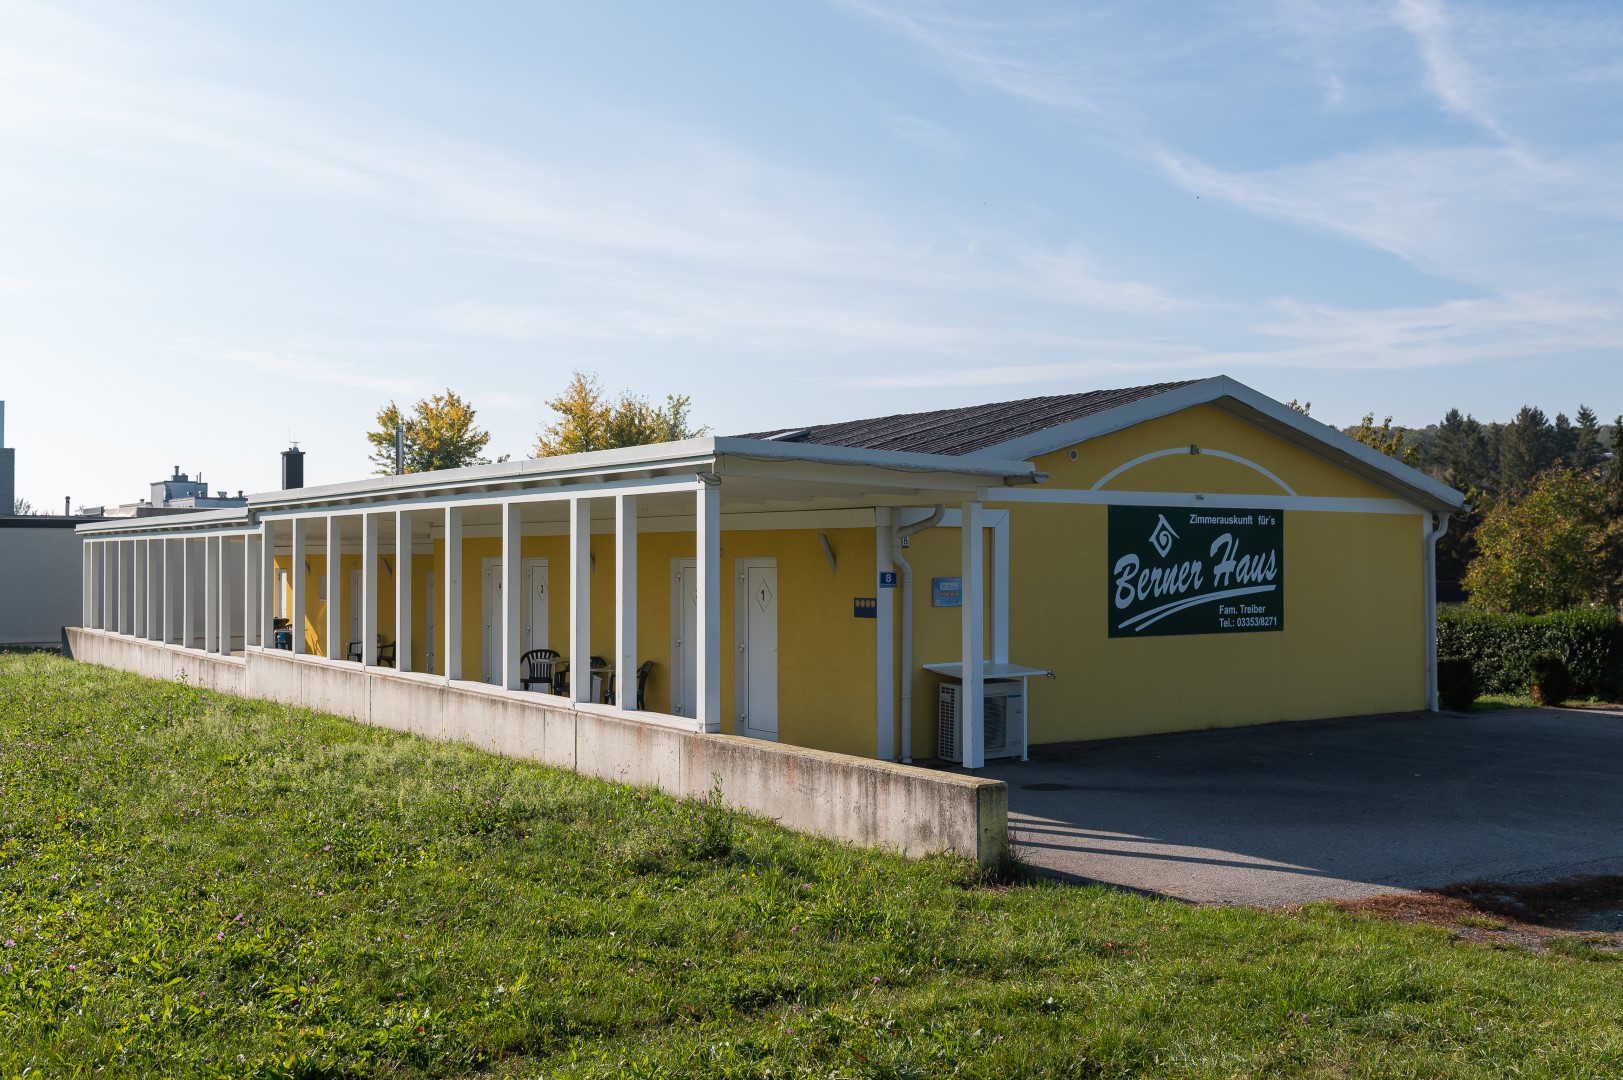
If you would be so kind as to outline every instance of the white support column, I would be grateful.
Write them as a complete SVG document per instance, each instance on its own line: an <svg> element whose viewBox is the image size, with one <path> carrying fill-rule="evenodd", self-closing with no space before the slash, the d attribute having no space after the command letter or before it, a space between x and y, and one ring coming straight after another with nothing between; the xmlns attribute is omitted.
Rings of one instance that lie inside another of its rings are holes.
<svg viewBox="0 0 1623 1080"><path fill-rule="evenodd" d="M218 575L217 591L216 652L222 655L230 655L233 636L232 600L231 577L229 566L232 554L232 546L228 537L220 536L215 538L216 548L216 571Z"/></svg>
<svg viewBox="0 0 1623 1080"><path fill-rule="evenodd" d="M184 578L182 541L166 537L163 542L164 580L163 623L161 629L161 640L167 644L179 644L182 633L182 619L181 615L185 586Z"/></svg>
<svg viewBox="0 0 1623 1080"><path fill-rule="evenodd" d="M116 597L115 592L116 574L113 557L116 545L109 541L99 541L98 545L100 549L101 575L100 601L101 611L100 629L111 631L116 630L115 609Z"/></svg>
<svg viewBox="0 0 1623 1080"><path fill-rule="evenodd" d="M1010 515L1006 509L992 531L992 545L993 580L991 617L992 625L992 662L1007 664L1009 657L1010 609Z"/></svg>
<svg viewBox="0 0 1623 1080"><path fill-rule="evenodd" d="M875 534L876 579L873 584L878 602L875 622L876 632L876 758L890 761L896 758L895 741L896 698L895 689L895 611L894 594L880 587L879 576L895 570L892 554L892 510L880 507L876 511Z"/></svg>
<svg viewBox="0 0 1623 1080"><path fill-rule="evenodd" d="M132 586L133 568L133 541L124 540L119 542L118 560L119 564L118 582L119 586L118 621L118 632L123 635L130 635L132 627L132 610L133 590Z"/></svg>
<svg viewBox="0 0 1623 1080"><path fill-rule="evenodd" d="M93 620L95 584L93 560L93 546L91 542L81 539L81 599L80 626L86 628L94 628Z"/></svg>
<svg viewBox="0 0 1623 1080"><path fill-rule="evenodd" d="M188 649L193 647L196 634L195 617L194 611L196 606L194 598L196 585L194 567L196 560L195 541L187 537L183 537L177 541L180 545L182 562L181 617L181 646Z"/></svg>
<svg viewBox="0 0 1623 1080"><path fill-rule="evenodd" d="M704 731L720 732L721 704L721 588L724 577L720 563L720 481L712 483L701 483L696 493L696 555L697 589L696 712Z"/></svg>
<svg viewBox="0 0 1623 1080"><path fill-rule="evenodd" d="M522 630L522 531L519 504L507 503L501 509L502 609L500 613L502 650L500 669L501 685L510 690L520 690L522 672L520 662L524 649Z"/></svg>
<svg viewBox="0 0 1623 1080"><path fill-rule="evenodd" d="M203 652L216 652L219 629L219 555L215 537L207 537L203 539L204 553L204 629Z"/></svg>
<svg viewBox="0 0 1623 1080"><path fill-rule="evenodd" d="M262 622L259 615L259 603L263 596L261 567L260 560L261 554L260 534L250 533L243 536L242 616L244 651L263 643L260 637Z"/></svg>
<svg viewBox="0 0 1623 1080"><path fill-rule="evenodd" d="M445 628L444 640L445 646L443 665L447 683L462 679L462 511L456 506L447 506L446 511L444 548L446 564L443 577L445 594L443 609Z"/></svg>
<svg viewBox="0 0 1623 1080"><path fill-rule="evenodd" d="M308 554L307 521L303 518L294 518L291 523L292 530L290 575L292 598L292 608L290 615L292 650L296 655L308 653L308 645L305 635L307 616L307 587L306 583Z"/></svg>
<svg viewBox="0 0 1623 1080"><path fill-rule="evenodd" d="M982 523L979 503L969 501L962 506L961 537L961 615L963 676L960 712L963 728L960 742L964 768L981 768L984 764L983 688L984 684L984 588Z"/></svg>
<svg viewBox="0 0 1623 1080"><path fill-rule="evenodd" d="M618 495L616 499L616 653L615 658L616 704L622 711L636 709L638 587L637 582L638 537L637 495Z"/></svg>
<svg viewBox="0 0 1623 1080"><path fill-rule="evenodd" d="M329 515L326 519L326 573L327 593L325 627L326 655L329 659L341 660L346 658L344 629L340 621L342 606L343 589L341 528L342 520L338 515Z"/></svg>
<svg viewBox="0 0 1623 1080"><path fill-rule="evenodd" d="M377 513L367 513L362 516L362 589L361 638L362 664L367 667L377 666L378 579L379 539Z"/></svg>
<svg viewBox="0 0 1623 1080"><path fill-rule="evenodd" d="M133 593L131 635L137 638L146 637L147 591L146 540L142 539L132 540L133 573L132 577Z"/></svg>
<svg viewBox="0 0 1623 1080"><path fill-rule="evenodd" d="M395 580L395 662L397 671L411 671L412 633L412 554L411 519L409 512L399 511L395 512L396 553Z"/></svg>
<svg viewBox="0 0 1623 1080"><path fill-rule="evenodd" d="M278 599L276 592L275 553L275 532L272 522L264 522L261 526L259 545L261 561L259 565L261 598L258 612L260 625L260 645L264 648L272 648L276 645L274 622Z"/></svg>
<svg viewBox="0 0 1623 1080"><path fill-rule="evenodd" d="M150 640L161 641L163 616L165 579L164 540L155 538L147 541L147 578L148 588L146 637Z"/></svg>
<svg viewBox="0 0 1623 1080"><path fill-rule="evenodd" d="M590 595L591 589L590 544L591 528L589 499L573 497L569 504L570 544L570 663L569 680L571 700L578 703L591 700L590 641Z"/></svg>

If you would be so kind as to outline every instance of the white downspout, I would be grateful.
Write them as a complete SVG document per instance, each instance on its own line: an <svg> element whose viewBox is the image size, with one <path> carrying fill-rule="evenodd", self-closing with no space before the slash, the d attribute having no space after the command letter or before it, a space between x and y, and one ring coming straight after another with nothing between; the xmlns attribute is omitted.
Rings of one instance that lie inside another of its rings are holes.
<svg viewBox="0 0 1623 1080"><path fill-rule="evenodd" d="M929 517L917 522L892 528L892 556L901 573L901 598L902 612L901 635L901 682L902 762L911 763L912 728L913 578L913 569L903 553L907 537L937 526L945 516L946 506L939 503Z"/></svg>
<svg viewBox="0 0 1623 1080"><path fill-rule="evenodd" d="M1437 662L1436 607L1436 542L1448 531L1450 516L1447 512L1435 516L1436 524L1425 532L1424 601L1426 664L1426 691L1427 709L1432 712L1439 712L1439 702Z"/></svg>

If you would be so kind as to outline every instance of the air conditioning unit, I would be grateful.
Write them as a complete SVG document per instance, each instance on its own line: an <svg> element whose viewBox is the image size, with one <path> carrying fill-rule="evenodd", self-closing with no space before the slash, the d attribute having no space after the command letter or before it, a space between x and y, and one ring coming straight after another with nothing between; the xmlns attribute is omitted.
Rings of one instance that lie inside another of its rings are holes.
<svg viewBox="0 0 1623 1080"><path fill-rule="evenodd" d="M1025 714L1022 682L1014 681L983 682L984 758L989 759L1020 756L1025 744ZM949 762L962 763L963 757L960 703L963 683L948 680L940 685L938 701L938 757Z"/></svg>

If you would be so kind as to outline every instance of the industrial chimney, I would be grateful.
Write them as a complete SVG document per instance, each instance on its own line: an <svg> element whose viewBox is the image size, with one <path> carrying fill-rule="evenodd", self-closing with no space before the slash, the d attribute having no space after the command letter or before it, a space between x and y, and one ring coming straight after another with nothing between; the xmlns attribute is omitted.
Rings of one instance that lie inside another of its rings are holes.
<svg viewBox="0 0 1623 1080"><path fill-rule="evenodd" d="M303 464L304 452L298 449L296 442L288 449L282 452L282 490L289 490L303 488Z"/></svg>

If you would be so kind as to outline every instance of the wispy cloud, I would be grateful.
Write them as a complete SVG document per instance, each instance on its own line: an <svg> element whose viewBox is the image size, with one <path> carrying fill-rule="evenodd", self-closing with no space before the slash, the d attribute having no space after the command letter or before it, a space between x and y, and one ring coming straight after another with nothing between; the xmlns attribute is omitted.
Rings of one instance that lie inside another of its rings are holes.
<svg viewBox="0 0 1623 1080"><path fill-rule="evenodd" d="M1394 0L1393 19L1413 37L1425 68L1427 87L1448 110L1471 122L1498 139L1507 143L1511 141L1499 121L1487 107L1480 77L1462 57L1453 42L1449 17L1441 0Z"/></svg>

